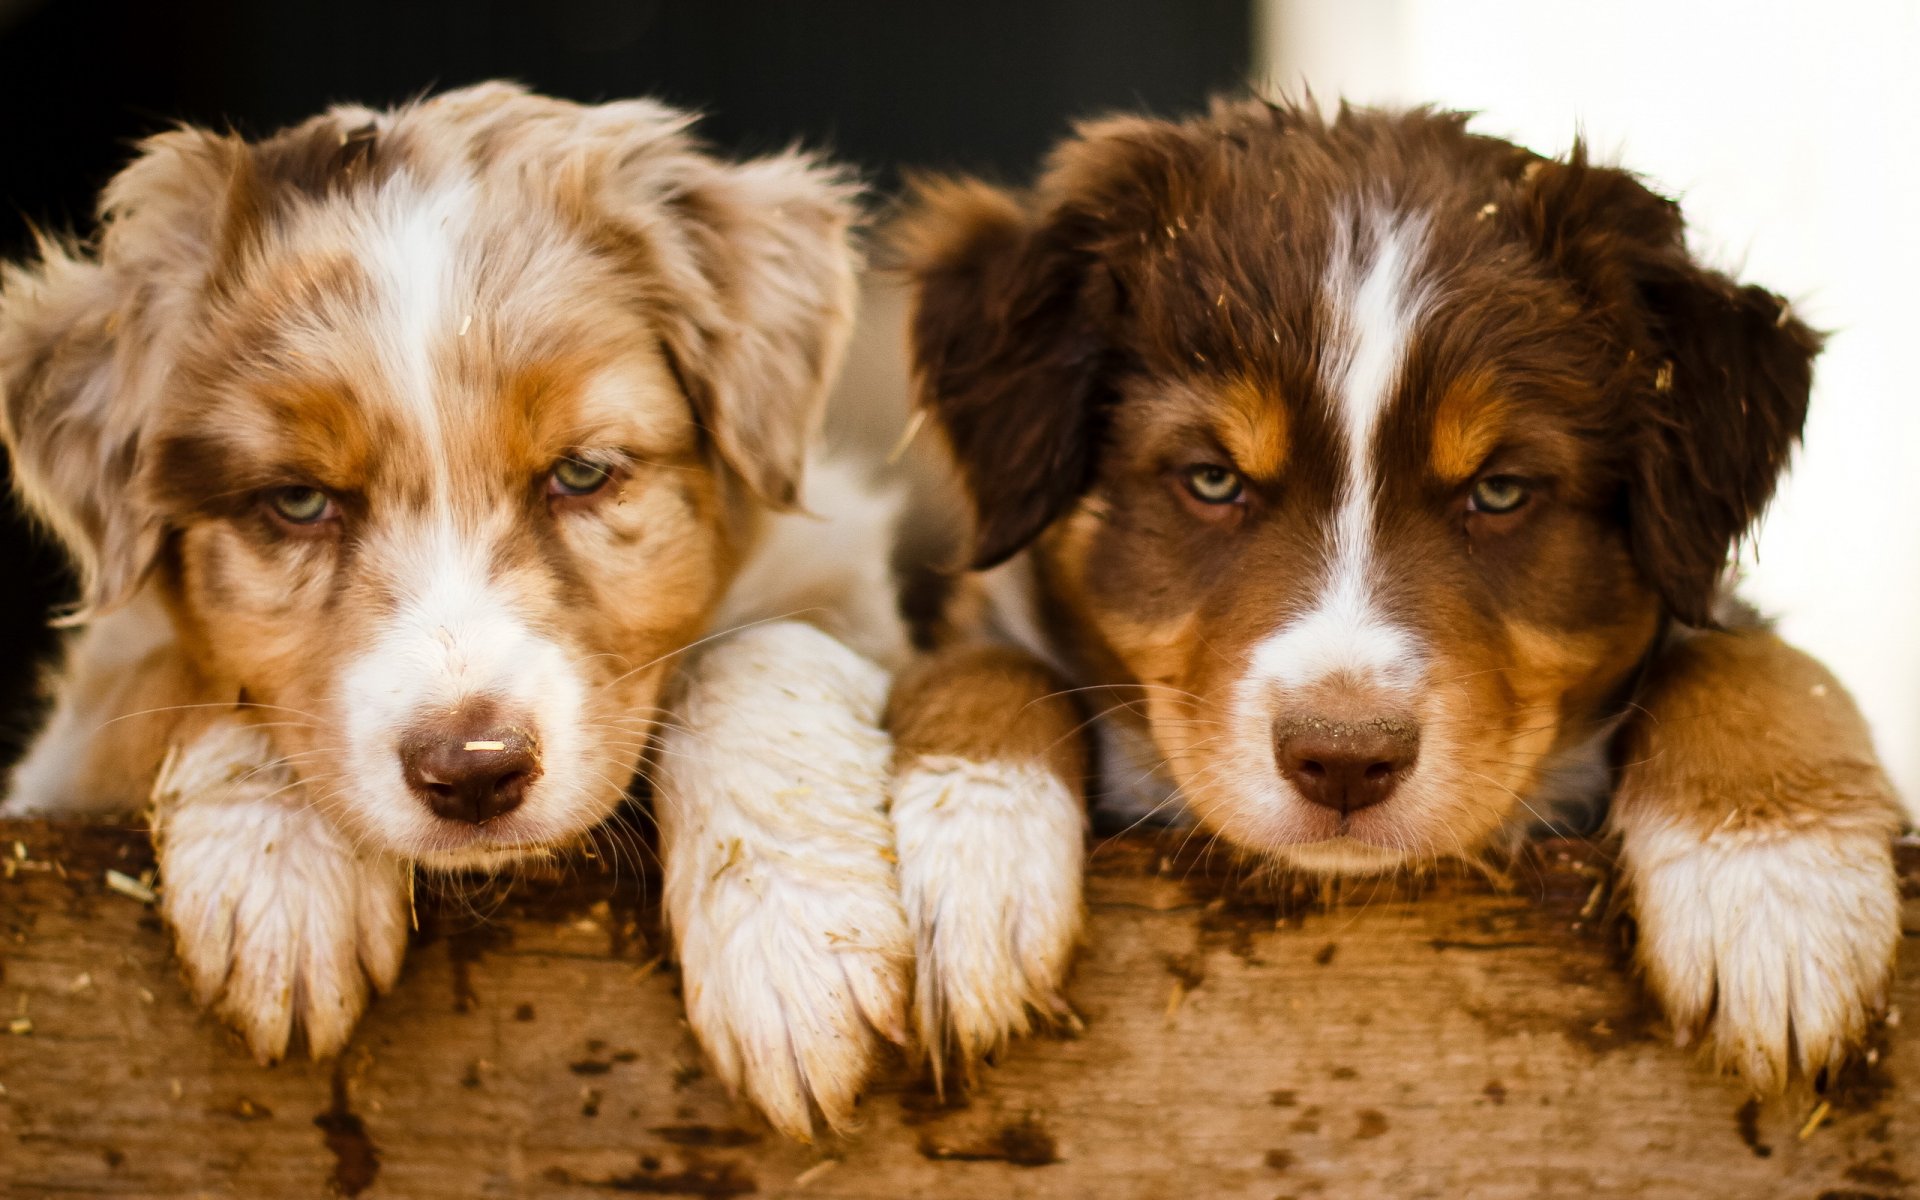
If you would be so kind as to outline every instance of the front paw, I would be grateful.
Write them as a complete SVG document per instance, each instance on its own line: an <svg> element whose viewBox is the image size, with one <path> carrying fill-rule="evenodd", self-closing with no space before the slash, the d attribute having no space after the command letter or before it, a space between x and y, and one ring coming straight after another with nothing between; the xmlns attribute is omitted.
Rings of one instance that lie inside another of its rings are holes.
<svg viewBox="0 0 1920 1200"><path fill-rule="evenodd" d="M1887 833L1876 821L1867 828L1726 828L1703 834L1672 824L1627 830L1622 849L1630 900L1639 928L1637 956L1648 984L1667 1012L1681 1045L1700 1040L1720 1068L1737 1070L1757 1093L1781 1090L1795 1065L1809 1079L1841 1065L1860 1050L1874 1020L1884 1011L1900 929L1898 888Z"/></svg>
<svg viewBox="0 0 1920 1200"><path fill-rule="evenodd" d="M765 848L751 850L737 840L683 858L682 867L704 875L704 883L675 915L689 1022L727 1087L754 1103L778 1130L804 1142L812 1139L814 1108L833 1131L852 1129L854 1104L888 1044L907 1042L906 1007L913 948L889 872Z"/></svg>
<svg viewBox="0 0 1920 1200"><path fill-rule="evenodd" d="M965 1071L1013 1037L1030 1033L1035 1019L1070 1022L1073 1017L1061 990L1084 922L1081 883L1084 853L1083 805L1062 779L1040 763L979 762L954 756L924 755L910 760L895 777L893 815L901 865L901 890L918 957L913 1023L938 1080L950 1059Z"/></svg>
<svg viewBox="0 0 1920 1200"><path fill-rule="evenodd" d="M780 1131L804 1141L812 1135L814 1108L836 1132L852 1128L854 1103L889 1042L904 1043L913 949L899 897L885 793L891 743L877 723L889 680L885 672L816 628L779 621L733 633L689 666L675 722L662 734L655 800L665 865L664 900L682 968L689 1022L727 1086L756 1104Z"/></svg>
<svg viewBox="0 0 1920 1200"><path fill-rule="evenodd" d="M274 768L269 745L259 732L237 727L212 730L170 759L155 786L155 832L162 882L161 911L171 928L192 994L242 1034L254 1055L265 1064L281 1058L297 1025L313 1058L330 1056L343 1048L368 1000L369 989L386 990L398 976L408 937L407 868L396 859L359 850L327 819L313 810L299 787Z"/></svg>

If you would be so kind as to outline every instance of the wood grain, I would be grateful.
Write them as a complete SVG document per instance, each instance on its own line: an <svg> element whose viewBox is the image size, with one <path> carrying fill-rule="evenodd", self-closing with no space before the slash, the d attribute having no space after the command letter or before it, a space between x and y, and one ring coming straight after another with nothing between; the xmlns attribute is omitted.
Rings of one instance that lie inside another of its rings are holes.
<svg viewBox="0 0 1920 1200"><path fill-rule="evenodd" d="M108 867L137 877L149 855L137 831L0 822L0 1019L24 1030L0 1039L0 1190L15 1196L450 1197L764 1196L848 1197L1785 1197L1854 1200L1915 1194L1920 1048L1891 1028L1874 1063L1829 1086L1825 1119L1801 1134L1819 1098L1806 1093L1762 1107L1673 1047L1620 964L1622 927L1605 919L1606 856L1584 843L1542 842L1503 889L1462 875L1314 895L1303 885L1254 881L1147 836L1104 843L1093 858L1091 938L1071 991L1085 1024L1078 1035L1020 1042L965 1095L938 1096L903 1066L873 1090L859 1137L815 1148L786 1143L734 1104L709 1077L681 1018L674 971L661 961L655 906L629 855L607 848L552 878L422 902L422 929L398 989L378 1003L342 1059L258 1068L228 1033L189 1004L152 908L104 886ZM1920 1014L1913 949L1920 907L1909 898L1898 1007ZM1902 846L1903 875L1916 895L1920 850Z"/></svg>

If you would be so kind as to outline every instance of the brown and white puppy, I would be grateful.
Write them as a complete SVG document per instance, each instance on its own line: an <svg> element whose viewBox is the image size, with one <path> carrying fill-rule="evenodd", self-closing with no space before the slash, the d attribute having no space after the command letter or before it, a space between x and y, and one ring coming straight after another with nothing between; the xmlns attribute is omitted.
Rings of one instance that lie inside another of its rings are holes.
<svg viewBox="0 0 1920 1200"><path fill-rule="evenodd" d="M50 723L15 774L6 812L132 811L154 797L164 901L192 986L271 1060L299 1028L316 1057L341 1048L373 989L390 986L402 963L412 868L488 868L567 843L613 811L672 698L683 692L692 716L673 727L659 797L668 892L695 1027L734 1083L801 1132L813 1101L840 1123L859 1081L833 1065L903 1031L910 964L885 815L885 669L906 650L884 571L895 502L833 462L801 479L854 307L853 189L840 173L798 153L730 164L700 150L685 115L642 100L586 108L488 84L385 112L346 105L258 143L187 128L153 137L104 193L96 244L43 241L37 261L5 269L0 308L4 433L23 498L76 555L85 597ZM774 754L806 741L800 766L715 740L701 722L747 721Z"/></svg>
<svg viewBox="0 0 1920 1200"><path fill-rule="evenodd" d="M977 509L971 554L984 609L951 608L950 622L1022 646L1080 687L1109 688L1098 739L1106 788L1182 804L1204 828L1265 859L1323 873L1374 873L1490 851L1565 800L1608 791L1642 968L1682 1041L1699 1036L1759 1089L1842 1062L1883 1004L1899 925L1889 840L1902 818L1858 712L1827 672L1724 601L1729 552L1769 497L1802 426L1818 339L1778 297L1701 266L1686 252L1680 210L1626 172L1470 134L1460 115L1225 103L1180 124L1122 117L1081 126L1026 195L959 180L923 184L902 226L901 246L917 291L911 335L923 402L944 434ZM1036 865L1031 824L999 840Z"/></svg>

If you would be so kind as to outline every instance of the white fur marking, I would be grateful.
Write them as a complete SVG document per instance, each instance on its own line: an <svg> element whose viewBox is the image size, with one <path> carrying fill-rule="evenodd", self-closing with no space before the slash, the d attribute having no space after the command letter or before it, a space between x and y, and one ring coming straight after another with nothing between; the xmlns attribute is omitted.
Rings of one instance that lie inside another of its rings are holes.
<svg viewBox="0 0 1920 1200"><path fill-rule="evenodd" d="M1272 685L1296 689L1340 670L1371 678L1386 686L1409 688L1417 682L1421 667L1419 649L1409 634L1382 619L1374 605L1372 544L1376 483L1372 469L1375 427L1392 397L1413 328L1428 299L1415 280L1425 231L1419 223L1376 210L1363 218L1373 244L1364 260L1356 243L1362 219L1344 219L1322 283L1327 303L1337 322L1322 382L1332 399L1333 414L1344 434L1347 462L1345 485L1335 520L1326 581L1315 608L1257 645L1248 682L1259 692Z"/></svg>
<svg viewBox="0 0 1920 1200"><path fill-rule="evenodd" d="M1032 1013L1056 1014L1067 1011L1061 988L1083 918L1081 883L1086 819L1078 796L1052 771L1033 763L979 762L951 756L922 756L907 765L895 778L892 810L899 850L901 893L917 949L915 1022L938 1075L950 1050L969 1062L1030 1031Z"/></svg>
<svg viewBox="0 0 1920 1200"><path fill-rule="evenodd" d="M425 445L443 446L440 385L433 363L434 349L450 326L458 278L458 245L467 220L479 202L476 185L471 178L461 178L421 194L404 176L379 194L374 245L362 260L380 266L387 321L384 357L404 408L419 422ZM466 334L470 313L460 327L460 335Z"/></svg>
<svg viewBox="0 0 1920 1200"><path fill-rule="evenodd" d="M92 756L95 740L120 731L108 727L115 721L129 722L124 732L133 733L132 722L165 718L160 714L129 714L123 711L123 689L74 686L74 681L130 677L133 672L148 668L145 660L171 643L175 634L164 607L152 588L144 588L125 606L89 622L68 647L63 681L52 717L12 773L7 794L0 801L0 815L13 817L43 814L69 816L104 814L140 804L142 795L130 789L102 795L85 792L76 779Z"/></svg>
<svg viewBox="0 0 1920 1200"><path fill-rule="evenodd" d="M664 902L682 966L688 1020L724 1083L751 1098L780 1130L804 1140L811 1135L813 1105L836 1130L850 1126L854 1100L876 1064L883 1039L904 1043L912 942L898 895L885 795L891 746L879 723L890 680L883 670L812 626L782 621L741 630L714 644L687 666L677 721L662 730L655 805L664 861Z"/></svg>
<svg viewBox="0 0 1920 1200"><path fill-rule="evenodd" d="M161 910L175 932L178 951L197 1002L211 1006L242 1033L256 1057L269 1062L283 1055L294 1028L304 1028L312 1057L322 1058L342 1049L367 1001L369 988L384 991L396 980L408 939L405 864L376 851L360 850L317 808L276 759L265 733L247 726L223 723L174 753L154 785L154 833L163 885Z"/></svg>
<svg viewBox="0 0 1920 1200"><path fill-rule="evenodd" d="M1864 1038L1871 1016L1883 1010L1900 933L1899 893L1886 837L1874 826L1854 833L1796 828L1703 832L1672 822L1641 818L1621 821L1622 859L1639 929L1637 953L1652 991L1659 997L1683 1044L1699 1029L1717 1062L1737 1068L1750 1086L1765 1092L1783 1083L1791 1064L1808 1075L1837 1064Z"/></svg>
<svg viewBox="0 0 1920 1200"><path fill-rule="evenodd" d="M581 717L587 702L585 686L563 647L533 631L490 579L488 533L442 515L427 525L374 542L366 552L390 557L390 577L413 585L373 643L344 673L348 765L358 788L346 801L352 814L396 851L436 862L435 852L469 847L446 845L443 823L412 795L403 781L397 748L405 731L422 717L482 696L498 702L504 719L535 724L544 770L519 809L487 825L494 838L519 845L571 834L584 824L577 814L605 784L583 773Z"/></svg>
<svg viewBox="0 0 1920 1200"><path fill-rule="evenodd" d="M896 585L891 572L891 551L905 496L898 486L878 486L869 476L871 469L846 456L814 456L806 466L804 496L799 511L770 514L765 520L758 543L733 580L711 623L714 630L734 629L756 621L796 619L818 625L867 658L889 668L898 668L912 654L907 629L895 602Z"/></svg>
<svg viewBox="0 0 1920 1200"><path fill-rule="evenodd" d="M1004 563L974 575L987 604L986 623L1000 639L1024 651L1062 675L1071 678L1074 673L1060 656L1055 640L1047 631L1039 610L1038 599L1041 589L1030 554L1023 551Z"/></svg>

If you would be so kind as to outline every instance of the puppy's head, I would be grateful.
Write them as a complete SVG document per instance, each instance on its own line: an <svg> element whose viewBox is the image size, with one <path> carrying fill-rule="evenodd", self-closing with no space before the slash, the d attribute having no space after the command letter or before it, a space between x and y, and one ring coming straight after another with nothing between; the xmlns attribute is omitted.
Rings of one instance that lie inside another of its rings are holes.
<svg viewBox="0 0 1920 1200"><path fill-rule="evenodd" d="M1058 150L1035 192L1019 197L967 182L924 184L899 240L919 290L912 335L923 401L943 427L976 504L975 566L989 566L1032 542L1075 651L1096 670L1136 683L1158 749L1200 817L1237 843L1324 869L1381 869L1410 858L1471 850L1511 818L1557 748L1589 733L1617 706L1664 613L1704 624L1735 541L1768 498L1804 418L1817 339L1775 296L1700 267L1687 256L1678 209L1620 170L1542 158L1469 132L1454 115L1344 111L1334 119L1250 102L1181 125L1125 118L1088 125Z"/></svg>
<svg viewBox="0 0 1920 1200"><path fill-rule="evenodd" d="M23 496L80 559L90 609L108 609L150 581L165 598L210 695L250 701L319 802L389 850L453 864L568 837L606 814L635 768L672 655L699 635L759 507L790 503L850 318L852 189L837 175L796 154L733 165L707 156L686 136L687 117L646 101L582 108L493 84L385 113L343 107L257 144L186 128L154 138L104 193L97 248L43 244L39 262L8 270L0 303L0 368L6 436Z"/></svg>

